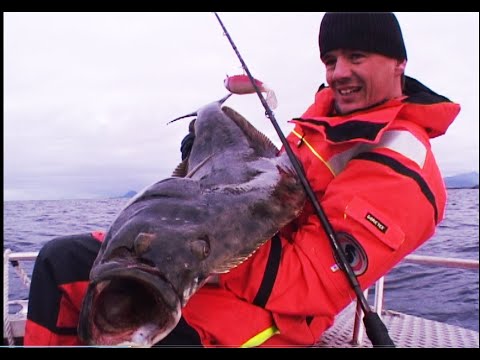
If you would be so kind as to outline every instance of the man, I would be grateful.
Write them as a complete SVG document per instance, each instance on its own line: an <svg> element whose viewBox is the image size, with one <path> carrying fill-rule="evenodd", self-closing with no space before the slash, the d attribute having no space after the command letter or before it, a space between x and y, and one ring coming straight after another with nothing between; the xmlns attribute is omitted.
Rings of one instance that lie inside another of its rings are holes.
<svg viewBox="0 0 480 360"><path fill-rule="evenodd" d="M319 35L320 57L326 68L328 86L321 85L315 97L315 101L300 118L291 120L296 126L287 139L302 164L308 179L335 231L362 289L369 287L407 255L431 237L437 224L443 219L446 201L446 193L441 175L432 153L429 139L444 134L460 110L458 105L435 93L417 81L404 75L407 56L400 27L393 13L327 13L322 20ZM301 215L262 247L247 261L220 277L218 284L207 284L192 297L184 309L180 324L158 345L249 346L306 346L314 344L333 322L335 316L356 297L346 277L339 268L328 239L311 205L307 204ZM64 345L81 344L75 335L79 309L87 285L89 269L99 249L102 233L56 239L45 245L37 260L33 274L25 341L26 345ZM182 143L182 156L186 156L189 140Z"/></svg>

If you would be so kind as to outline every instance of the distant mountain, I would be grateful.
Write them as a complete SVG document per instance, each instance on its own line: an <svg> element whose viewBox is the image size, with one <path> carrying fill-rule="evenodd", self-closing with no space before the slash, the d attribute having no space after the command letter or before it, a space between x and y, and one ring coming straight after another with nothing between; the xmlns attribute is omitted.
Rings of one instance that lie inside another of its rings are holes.
<svg viewBox="0 0 480 360"><path fill-rule="evenodd" d="M133 190L129 190L128 192L123 195L115 196L109 198L113 199L128 198L131 198L137 194L137 192Z"/></svg>
<svg viewBox="0 0 480 360"><path fill-rule="evenodd" d="M131 190L129 191L122 196L120 197L123 198L130 198L136 195L138 193L135 191Z"/></svg>
<svg viewBox="0 0 480 360"><path fill-rule="evenodd" d="M471 172L469 173L465 173L452 176L444 178L445 185L449 189L469 188L474 188L479 189L479 174L476 172Z"/></svg>

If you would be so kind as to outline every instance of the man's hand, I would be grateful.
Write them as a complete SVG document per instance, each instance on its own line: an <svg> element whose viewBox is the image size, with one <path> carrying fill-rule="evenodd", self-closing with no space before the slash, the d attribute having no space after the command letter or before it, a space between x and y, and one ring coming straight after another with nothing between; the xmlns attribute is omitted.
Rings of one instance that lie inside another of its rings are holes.
<svg viewBox="0 0 480 360"><path fill-rule="evenodd" d="M180 146L181 156L182 161L186 159L189 155L191 151L195 137L194 128L194 123L196 119L195 119L190 122L189 127L189 134L186 135L183 139Z"/></svg>

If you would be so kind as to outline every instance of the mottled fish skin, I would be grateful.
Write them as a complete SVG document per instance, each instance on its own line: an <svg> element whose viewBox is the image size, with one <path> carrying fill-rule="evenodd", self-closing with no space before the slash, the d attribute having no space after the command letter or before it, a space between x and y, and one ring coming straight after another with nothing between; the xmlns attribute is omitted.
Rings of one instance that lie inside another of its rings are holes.
<svg viewBox="0 0 480 360"><path fill-rule="evenodd" d="M131 346L151 346L166 336L177 324L181 315L181 309L212 274L224 273L244 261L284 226L298 216L305 202L305 193L285 152L278 156L278 150L269 139L255 129L247 120L230 108L222 105L225 98L200 109L192 115L197 116L194 126L195 138L190 155L175 170L172 177L160 181L146 188L128 203L110 226L90 274L90 284L82 307L79 324L79 335L87 344L104 345L127 344Z"/></svg>

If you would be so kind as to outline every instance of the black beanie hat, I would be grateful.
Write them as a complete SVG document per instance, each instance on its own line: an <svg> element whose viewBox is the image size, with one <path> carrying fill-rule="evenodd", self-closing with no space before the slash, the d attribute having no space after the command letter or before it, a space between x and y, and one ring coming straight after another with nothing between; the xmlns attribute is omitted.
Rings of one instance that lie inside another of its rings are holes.
<svg viewBox="0 0 480 360"><path fill-rule="evenodd" d="M345 49L360 50L384 55L391 58L402 60L407 59L406 49L404 43L400 26L397 19L393 13L327 13L324 16L320 26L319 39L320 55L321 57L329 51L342 48Z"/></svg>

